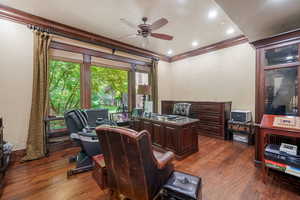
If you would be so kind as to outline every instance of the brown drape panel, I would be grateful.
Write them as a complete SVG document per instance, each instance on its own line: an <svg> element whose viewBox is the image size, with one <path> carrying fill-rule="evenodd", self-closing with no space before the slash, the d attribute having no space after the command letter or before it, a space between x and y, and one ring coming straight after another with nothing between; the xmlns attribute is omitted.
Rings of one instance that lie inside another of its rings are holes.
<svg viewBox="0 0 300 200"><path fill-rule="evenodd" d="M151 76L152 94L153 108L153 112L157 113L158 111L158 80L157 76L158 60L153 59L152 64L150 76Z"/></svg>
<svg viewBox="0 0 300 200"><path fill-rule="evenodd" d="M27 142L26 155L22 160L25 161L37 159L45 156L46 151L45 138L45 128L44 119L47 115L48 107L48 68L49 58L48 53L51 37L48 33L38 32L40 31L34 31L34 49L33 72L33 80L32 101L30 118L29 125Z"/></svg>

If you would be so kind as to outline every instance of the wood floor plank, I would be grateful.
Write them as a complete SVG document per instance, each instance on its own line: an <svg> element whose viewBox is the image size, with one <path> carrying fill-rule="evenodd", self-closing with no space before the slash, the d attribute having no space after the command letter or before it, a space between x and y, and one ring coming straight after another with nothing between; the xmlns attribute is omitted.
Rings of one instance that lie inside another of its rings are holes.
<svg viewBox="0 0 300 200"><path fill-rule="evenodd" d="M194 174L202 177L203 183L203 200L300 200L299 190L292 188L291 185L283 184L273 176L269 177L267 184L263 184L260 169L255 167L253 162L254 156L254 147L246 145L207 137L203 136L199 136L199 152L192 155L181 161L174 161L176 170L182 171ZM49 157L39 160L26 163L17 163L10 167L6 175L6 185L1 199L6 200L84 200L108 200L108 194L100 190L91 176L90 172L79 174L67 180L66 171L74 166L68 162L68 158L77 152L78 148L71 148L63 151L54 153Z"/></svg>

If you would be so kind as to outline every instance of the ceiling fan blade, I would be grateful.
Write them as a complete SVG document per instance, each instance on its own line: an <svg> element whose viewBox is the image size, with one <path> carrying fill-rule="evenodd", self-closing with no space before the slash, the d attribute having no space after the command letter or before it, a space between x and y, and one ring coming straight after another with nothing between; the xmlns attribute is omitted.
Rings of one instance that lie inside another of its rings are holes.
<svg viewBox="0 0 300 200"><path fill-rule="evenodd" d="M124 18L122 18L119 20L128 26L135 29L138 28L136 27L138 26Z"/></svg>
<svg viewBox="0 0 300 200"><path fill-rule="evenodd" d="M160 28L168 23L168 20L164 18L162 18L158 20L153 23L152 22L151 28L152 30L156 30Z"/></svg>
<svg viewBox="0 0 300 200"><path fill-rule="evenodd" d="M173 36L165 34L155 33L151 33L151 36L157 38L165 40L172 40L173 38Z"/></svg>
<svg viewBox="0 0 300 200"><path fill-rule="evenodd" d="M138 37L138 34L127 34L129 35L125 35L118 38L119 39L132 38Z"/></svg>

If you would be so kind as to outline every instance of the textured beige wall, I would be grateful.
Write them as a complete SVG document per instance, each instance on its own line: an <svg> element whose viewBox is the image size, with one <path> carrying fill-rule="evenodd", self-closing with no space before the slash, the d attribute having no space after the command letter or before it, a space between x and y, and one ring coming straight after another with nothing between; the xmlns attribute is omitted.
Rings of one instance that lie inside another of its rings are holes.
<svg viewBox="0 0 300 200"><path fill-rule="evenodd" d="M165 62L163 61L159 61L158 66L158 109L159 113L161 110L161 100L165 100L170 98L172 94L171 92L171 88L172 78L170 75L170 69L171 71L170 63Z"/></svg>
<svg viewBox="0 0 300 200"><path fill-rule="evenodd" d="M244 109L251 110L254 117L255 105L255 50L247 43L243 44L209 53L171 63L167 68L172 68L169 70L160 70L165 73L160 73L160 80L162 80L166 77L169 82L166 87L160 86L163 91L159 91L161 95L160 100L182 100L205 101L232 101L232 109Z"/></svg>
<svg viewBox="0 0 300 200"><path fill-rule="evenodd" d="M4 119L4 139L14 144L14 149L24 149L26 144L28 123L30 113L31 101L32 81L33 39L31 31L23 25L0 19L0 114Z"/></svg>

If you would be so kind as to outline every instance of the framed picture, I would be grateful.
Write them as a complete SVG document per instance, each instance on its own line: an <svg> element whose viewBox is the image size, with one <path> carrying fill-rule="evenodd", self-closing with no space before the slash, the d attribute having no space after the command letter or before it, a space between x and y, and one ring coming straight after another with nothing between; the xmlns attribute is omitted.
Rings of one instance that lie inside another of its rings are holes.
<svg viewBox="0 0 300 200"><path fill-rule="evenodd" d="M134 108L136 109L133 109L132 113L132 117L142 117L143 115L143 109L139 108Z"/></svg>
<svg viewBox="0 0 300 200"><path fill-rule="evenodd" d="M111 113L111 120L118 123L121 122L125 122L129 121L129 113L127 112L121 112L119 113Z"/></svg>
<svg viewBox="0 0 300 200"><path fill-rule="evenodd" d="M143 117L148 118L152 117L151 116L151 113L149 112L144 112L143 115Z"/></svg>

